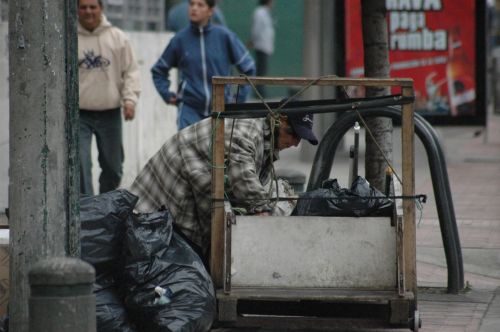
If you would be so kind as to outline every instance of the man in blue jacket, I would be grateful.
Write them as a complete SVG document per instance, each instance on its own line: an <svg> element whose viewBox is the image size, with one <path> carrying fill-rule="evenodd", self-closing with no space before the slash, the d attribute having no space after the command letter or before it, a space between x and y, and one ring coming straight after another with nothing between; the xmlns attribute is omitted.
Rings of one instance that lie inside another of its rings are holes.
<svg viewBox="0 0 500 332"><path fill-rule="evenodd" d="M155 87L166 103L178 105L178 117L177 122L179 130L197 122L209 116L211 111L211 91L212 87L211 80L213 76L229 76L233 65L240 71L248 76L255 76L255 64L247 49L234 33L219 25L211 24L211 18L213 14L215 4L215 0L189 0L189 17L191 22L190 26L178 32L172 39L160 58L151 70ZM171 68L177 68L179 72L180 82L177 93L170 91L171 82L169 75ZM240 87L236 102L244 102L249 92L250 86ZM230 101L231 96L229 86L226 91L226 102Z"/></svg>

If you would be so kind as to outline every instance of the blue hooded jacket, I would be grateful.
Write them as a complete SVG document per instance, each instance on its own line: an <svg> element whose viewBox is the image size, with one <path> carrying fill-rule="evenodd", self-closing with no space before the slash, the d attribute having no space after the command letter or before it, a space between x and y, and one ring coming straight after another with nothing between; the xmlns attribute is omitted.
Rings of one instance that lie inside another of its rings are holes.
<svg viewBox="0 0 500 332"><path fill-rule="evenodd" d="M212 85L211 80L213 76L230 76L232 65L236 66L239 71L249 76L255 76L255 64L247 49L234 33L222 26L209 23L204 27L200 27L194 24L178 32L172 39L157 62L151 69L153 80L156 88L166 103L175 94L169 90L171 83L169 76L170 68L176 67L179 71L180 82L177 97L177 103L183 103L196 110L206 118L211 112L211 95ZM239 88L238 102L245 101L251 87L246 85ZM226 102L230 101L231 95L229 85L225 92Z"/></svg>

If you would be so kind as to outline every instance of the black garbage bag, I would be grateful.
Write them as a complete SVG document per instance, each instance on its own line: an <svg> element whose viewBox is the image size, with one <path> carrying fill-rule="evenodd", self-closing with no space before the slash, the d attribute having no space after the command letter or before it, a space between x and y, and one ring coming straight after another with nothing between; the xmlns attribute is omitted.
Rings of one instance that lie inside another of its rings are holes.
<svg viewBox="0 0 500 332"><path fill-rule="evenodd" d="M118 285L124 266L123 245L125 236L126 222L137 202L138 197L123 189L113 191L95 196L84 196L80 198L81 242L81 258L94 266L96 273L96 280L94 284L94 293L96 297L96 309L97 331L102 332L116 332L120 331L131 332L137 331L128 318L122 298L118 294Z"/></svg>
<svg viewBox="0 0 500 332"><path fill-rule="evenodd" d="M152 256L161 256L167 249L171 239L173 226L172 222L172 218L168 210L151 213L132 214L126 224L126 252L127 264L135 261L142 262L148 261Z"/></svg>
<svg viewBox="0 0 500 332"><path fill-rule="evenodd" d="M123 189L119 189L110 192L95 196L87 196L80 198L81 244L81 258L92 265L96 271L96 280L109 280L109 274L113 274L123 269L123 245L126 227L125 223L137 203L138 197Z"/></svg>
<svg viewBox="0 0 500 332"><path fill-rule="evenodd" d="M114 287L101 289L95 292L96 300L96 310L97 332L136 332L137 330L129 319L124 305L122 300L118 294L118 290Z"/></svg>
<svg viewBox="0 0 500 332"><path fill-rule="evenodd" d="M358 217L365 216L390 216L393 211L393 201L387 197L375 188L371 187L367 180L362 177L358 176L353 182L350 189L340 187L336 179L331 179L324 182L321 188L301 194L292 215L299 216L354 216Z"/></svg>
<svg viewBox="0 0 500 332"><path fill-rule="evenodd" d="M8 332L9 330L9 316L7 315L1 318L0 319L0 332Z"/></svg>
<svg viewBox="0 0 500 332"><path fill-rule="evenodd" d="M167 211L150 214L139 215L127 222L126 253L127 260L125 269L123 287L126 294L125 303L127 309L140 331L165 331L200 332L209 330L215 316L216 309L215 296L211 279L200 258L182 238L179 234L172 230L172 219ZM163 221L159 222L159 214L163 215Z"/></svg>

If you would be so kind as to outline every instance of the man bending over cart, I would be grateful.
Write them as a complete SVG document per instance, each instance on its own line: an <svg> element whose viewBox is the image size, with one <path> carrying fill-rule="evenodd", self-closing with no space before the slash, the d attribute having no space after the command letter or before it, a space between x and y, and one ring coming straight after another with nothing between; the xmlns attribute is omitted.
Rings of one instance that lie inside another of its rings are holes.
<svg viewBox="0 0 500 332"><path fill-rule="evenodd" d="M201 250L203 256L207 257L211 234L211 189L212 167L222 167L212 162L212 138L214 134L212 119L208 118L183 129L164 143L160 150L149 160L132 184L130 191L140 197L136 209L141 212L152 212L164 207L168 208L178 229ZM288 116L280 115L279 118L242 119L226 120L225 125L226 195L239 201L237 205L243 207L248 214L269 215L271 210L271 203L269 199L269 191L266 187L272 179L272 163L278 159L279 151L299 144L303 138L315 146L318 141L312 130L313 124L313 114L303 115L291 114Z"/></svg>

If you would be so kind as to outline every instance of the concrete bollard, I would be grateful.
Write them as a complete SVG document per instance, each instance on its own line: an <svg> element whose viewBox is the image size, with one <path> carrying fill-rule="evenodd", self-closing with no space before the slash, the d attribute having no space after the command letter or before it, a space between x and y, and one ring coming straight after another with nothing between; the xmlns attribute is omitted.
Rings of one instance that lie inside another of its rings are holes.
<svg viewBox="0 0 500 332"><path fill-rule="evenodd" d="M29 279L31 290L29 302L29 332L69 332L96 332L96 301L93 292L93 285L95 277L94 267L79 259L67 257L54 257L38 261L29 272Z"/></svg>

